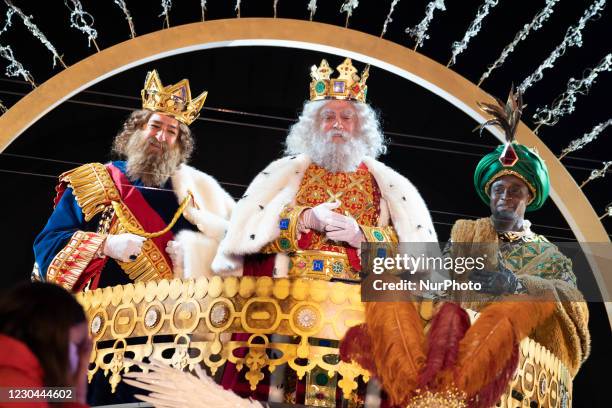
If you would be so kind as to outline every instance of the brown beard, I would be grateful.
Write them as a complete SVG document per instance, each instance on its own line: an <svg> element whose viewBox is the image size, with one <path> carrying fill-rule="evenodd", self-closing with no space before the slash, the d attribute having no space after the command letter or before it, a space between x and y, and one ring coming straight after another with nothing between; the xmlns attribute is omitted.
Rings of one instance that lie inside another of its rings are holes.
<svg viewBox="0 0 612 408"><path fill-rule="evenodd" d="M155 139L151 137L145 136L143 131L137 130L130 138L125 148L125 154L127 157L127 175L131 180L140 179L146 187L160 187L164 185L168 179L177 169L183 161L183 156L177 143L171 147L164 143L160 143ZM159 146L161 151L153 149L151 145Z"/></svg>

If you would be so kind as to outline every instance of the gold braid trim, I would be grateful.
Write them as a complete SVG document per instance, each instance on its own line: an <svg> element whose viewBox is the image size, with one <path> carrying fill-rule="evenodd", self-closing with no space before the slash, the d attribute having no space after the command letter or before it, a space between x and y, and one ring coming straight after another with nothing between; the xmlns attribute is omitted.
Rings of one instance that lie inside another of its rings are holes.
<svg viewBox="0 0 612 408"><path fill-rule="evenodd" d="M73 189L73 193L77 202L83 213L86 221L90 221L94 216L105 209L105 207L113 201L120 200L120 195L105 166L100 163L88 163L60 175L59 179L61 183L66 183Z"/></svg>
<svg viewBox="0 0 612 408"><path fill-rule="evenodd" d="M191 191L188 191L188 195L184 199L175 213L170 223L163 229L159 231L150 233L145 231L139 226L134 226L127 218L122 210L122 206L118 201L114 201L111 203L117 217L128 232L146 238L156 238L165 234L172 229L180 217L189 203L193 198Z"/></svg>
<svg viewBox="0 0 612 408"><path fill-rule="evenodd" d="M261 253L283 253L294 252L300 249L298 246L298 234L297 229L299 220L299 216L302 212L311 207L303 206L286 205L280 214L279 221L280 234L279 237L262 248Z"/></svg>
<svg viewBox="0 0 612 408"><path fill-rule="evenodd" d="M486 194L490 197L490 188L492 183L499 178L506 175L512 175L522 180L527 186L532 194L531 198L527 204L531 204L537 195L536 189L523 175L516 171L509 169L502 169L492 177L490 179L486 184L484 190Z"/></svg>
<svg viewBox="0 0 612 408"><path fill-rule="evenodd" d="M171 266L161 252L151 239L147 239L143 244L142 250L135 261L131 262L126 262L116 261L122 269L129 277L132 281L145 281L165 279L171 279L173 275ZM109 234L118 234L130 232L126 226L126 224L143 232L143 227L130 210L122 201L120 205L123 216L123 222L118 216L110 229Z"/></svg>
<svg viewBox="0 0 612 408"><path fill-rule="evenodd" d="M81 274L97 255L105 240L105 235L98 234L91 232L77 231L72 236L65 247L60 250L51 262L47 270L46 279L49 282L55 283L63 287L68 290L71 290Z"/></svg>

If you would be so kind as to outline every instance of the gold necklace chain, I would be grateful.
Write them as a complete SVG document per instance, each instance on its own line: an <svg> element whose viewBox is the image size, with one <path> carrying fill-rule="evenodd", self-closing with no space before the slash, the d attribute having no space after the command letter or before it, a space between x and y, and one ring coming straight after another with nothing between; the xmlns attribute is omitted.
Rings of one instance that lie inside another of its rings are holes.
<svg viewBox="0 0 612 408"><path fill-rule="evenodd" d="M191 191L187 191L187 196L181 203L174 215L170 223L163 229L159 231L150 233L145 231L142 228L133 226L123 211L120 203L116 201L112 201L111 203L116 214L121 223L126 229L130 233L149 239L150 238L155 238L165 234L172 229L182 214L189 203L193 198Z"/></svg>

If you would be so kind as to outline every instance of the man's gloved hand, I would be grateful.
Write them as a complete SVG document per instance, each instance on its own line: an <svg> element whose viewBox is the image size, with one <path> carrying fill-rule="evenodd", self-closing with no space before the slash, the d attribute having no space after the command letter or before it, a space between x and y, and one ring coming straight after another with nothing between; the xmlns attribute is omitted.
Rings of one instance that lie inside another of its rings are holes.
<svg viewBox="0 0 612 408"><path fill-rule="evenodd" d="M481 271L477 270L471 273L470 278L472 282L481 284L481 288L480 292L496 295L508 294L512 294L516 292L519 282L515 274L500 263L499 266L499 271Z"/></svg>
<svg viewBox="0 0 612 408"><path fill-rule="evenodd" d="M308 232L309 230L313 230L321 232L325 232L325 228L331 218L335 214L332 210L339 207L341 203L338 201L332 203L326 202L304 211L300 215L300 219L298 223L298 232Z"/></svg>
<svg viewBox="0 0 612 408"><path fill-rule="evenodd" d="M108 235L106 238L103 250L103 254L117 260L124 262L134 262L142 250L142 246L146 238L130 233L122 233L124 234Z"/></svg>
<svg viewBox="0 0 612 408"><path fill-rule="evenodd" d="M183 268L184 267L183 256L184 255L183 246L177 241L170 240L167 244L166 249L165 249L171 260L173 265L173 271L176 276L182 274Z"/></svg>
<svg viewBox="0 0 612 408"><path fill-rule="evenodd" d="M354 218L335 213L332 213L333 215L329 217L328 222L325 228L326 238L334 241L341 242L339 241L345 242L355 248L360 248L363 241L365 241L365 238L358 224Z"/></svg>

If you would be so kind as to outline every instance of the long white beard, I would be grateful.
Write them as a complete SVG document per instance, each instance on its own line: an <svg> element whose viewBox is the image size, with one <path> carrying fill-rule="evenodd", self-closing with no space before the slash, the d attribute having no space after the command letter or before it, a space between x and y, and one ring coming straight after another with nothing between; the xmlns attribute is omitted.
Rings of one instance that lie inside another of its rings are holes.
<svg viewBox="0 0 612 408"><path fill-rule="evenodd" d="M316 164L333 173L344 172L354 172L363 160L367 153L367 145L358 137L352 136L345 131L332 130L325 132L321 131L312 138L305 148L305 152L312 160ZM342 135L345 141L344 143L336 143L332 142L332 136Z"/></svg>

